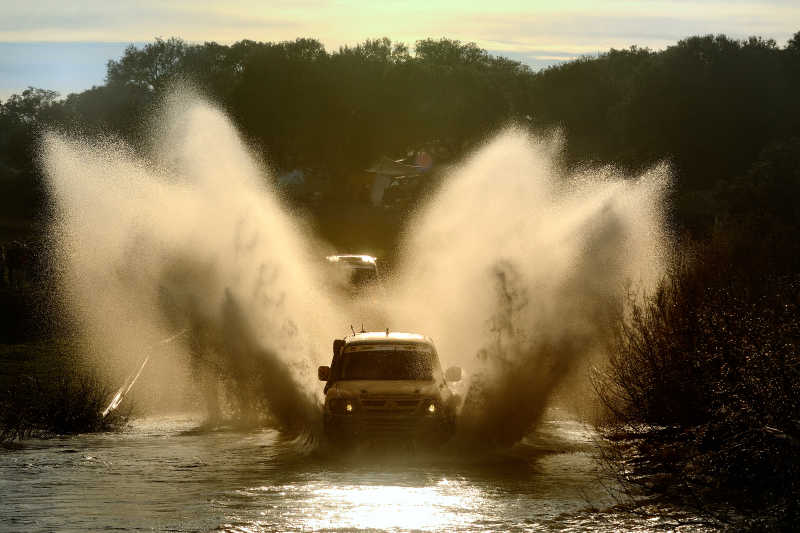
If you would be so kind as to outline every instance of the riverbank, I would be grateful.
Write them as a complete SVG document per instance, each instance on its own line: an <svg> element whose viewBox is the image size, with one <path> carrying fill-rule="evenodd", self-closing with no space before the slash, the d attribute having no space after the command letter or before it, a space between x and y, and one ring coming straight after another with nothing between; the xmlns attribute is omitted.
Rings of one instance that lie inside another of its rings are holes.
<svg viewBox="0 0 800 533"><path fill-rule="evenodd" d="M120 412L113 412L105 417L101 414L114 392L95 373L80 362L75 354L76 342L68 338L56 338L39 340L21 344L0 344L0 443L7 443L37 437L115 430L125 425L129 413L125 408Z"/></svg>
<svg viewBox="0 0 800 533"><path fill-rule="evenodd" d="M52 293L41 279L27 274L17 287L5 287L0 290L0 316L3 326L0 330L0 444L6 445L26 438L111 430L117 429L125 424L128 412L112 413L106 417L100 415L114 392L79 356L84 348L76 335L70 333L64 323L58 323Z"/></svg>
<svg viewBox="0 0 800 533"><path fill-rule="evenodd" d="M596 378L597 389L610 413L602 432L610 444L604 460L620 479L633 490L690 506L735 525L736 529L788 531L800 520L800 417L800 352L800 277L784 262L769 262L774 256L755 245L744 250L719 242L699 248L678 264L656 294L646 302L634 304L632 314L620 324L607 369Z"/></svg>

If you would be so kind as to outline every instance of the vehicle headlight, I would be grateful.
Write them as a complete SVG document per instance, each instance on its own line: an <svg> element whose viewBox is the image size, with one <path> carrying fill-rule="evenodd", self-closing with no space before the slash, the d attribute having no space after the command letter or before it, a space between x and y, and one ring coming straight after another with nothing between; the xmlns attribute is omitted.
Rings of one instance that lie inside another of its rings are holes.
<svg viewBox="0 0 800 533"><path fill-rule="evenodd" d="M339 398L335 398L328 401L328 406L329 410L333 413L340 414L351 414L354 410L354 406L352 401L347 399Z"/></svg>
<svg viewBox="0 0 800 533"><path fill-rule="evenodd" d="M425 406L424 411L425 415L435 415L437 412L439 408L436 401L434 400L429 400Z"/></svg>

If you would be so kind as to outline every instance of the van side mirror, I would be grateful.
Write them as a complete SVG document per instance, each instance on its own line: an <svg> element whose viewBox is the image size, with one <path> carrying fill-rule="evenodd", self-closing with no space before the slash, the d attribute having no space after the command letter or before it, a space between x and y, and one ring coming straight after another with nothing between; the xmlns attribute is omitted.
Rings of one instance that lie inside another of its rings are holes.
<svg viewBox="0 0 800 533"><path fill-rule="evenodd" d="M333 349L332 347L333 355L334 357L338 355L345 343L344 339L335 339L333 342Z"/></svg>
<svg viewBox="0 0 800 533"><path fill-rule="evenodd" d="M445 373L445 377L446 381L451 382L456 382L461 380L462 376L462 368L454 366L447 369Z"/></svg>
<svg viewBox="0 0 800 533"><path fill-rule="evenodd" d="M321 381L328 381L330 376L330 367L328 366L319 366L318 369L318 379Z"/></svg>

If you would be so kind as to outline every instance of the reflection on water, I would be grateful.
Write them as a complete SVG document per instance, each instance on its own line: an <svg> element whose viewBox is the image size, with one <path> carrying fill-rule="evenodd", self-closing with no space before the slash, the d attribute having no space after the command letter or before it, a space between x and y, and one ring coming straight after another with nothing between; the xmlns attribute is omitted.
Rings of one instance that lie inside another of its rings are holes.
<svg viewBox="0 0 800 533"><path fill-rule="evenodd" d="M185 531L411 530L432 531L565 530L675 530L676 522L668 517L590 511L611 507L615 502L609 493L610 480L604 479L593 458L592 433L578 423L553 419L509 453L475 457L444 450L436 454L349 453L334 449L309 450L271 430L198 432L196 419L174 417L142 420L123 434L93 435L32 442L21 451L0 452L0 530L92 530L110 528ZM683 530L699 530L690 517L681 517Z"/></svg>
<svg viewBox="0 0 800 533"><path fill-rule="evenodd" d="M317 520L312 515L304 524L313 529L320 529L335 524L347 527L388 529L400 525L409 529L437 529L445 525L465 527L481 518L478 514L470 511L473 506L482 507L480 491L461 481L452 482L445 478L428 487L410 487L381 485L371 486L349 485L331 488L320 488L314 491L312 501L319 502L320 511L326 508L337 510L325 512Z"/></svg>

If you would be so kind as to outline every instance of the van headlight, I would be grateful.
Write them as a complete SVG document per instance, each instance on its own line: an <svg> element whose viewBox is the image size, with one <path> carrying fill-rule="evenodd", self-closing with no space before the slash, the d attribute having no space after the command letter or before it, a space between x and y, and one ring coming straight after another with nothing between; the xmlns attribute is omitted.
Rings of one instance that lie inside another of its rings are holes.
<svg viewBox="0 0 800 533"><path fill-rule="evenodd" d="M437 412L439 408L436 401L434 400L431 400L427 401L424 409L424 413L427 415L435 415Z"/></svg>
<svg viewBox="0 0 800 533"><path fill-rule="evenodd" d="M335 398L328 401L328 408L332 413L339 414L351 414L354 410L354 406L352 401L347 399L339 398Z"/></svg>

